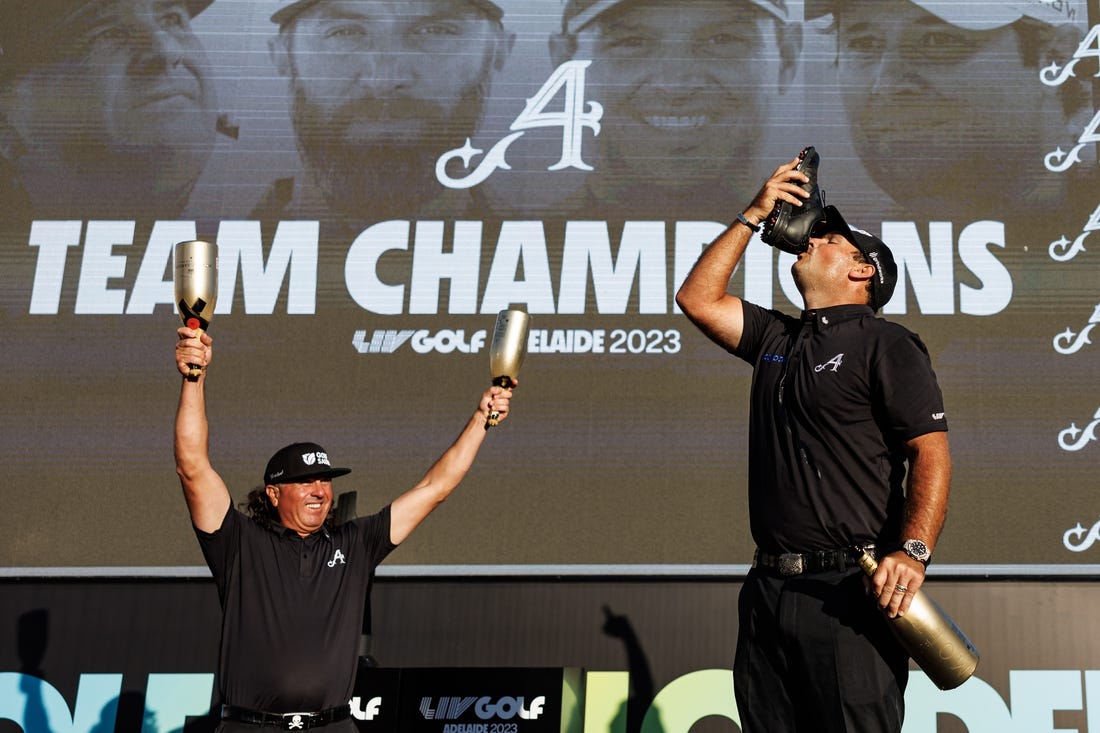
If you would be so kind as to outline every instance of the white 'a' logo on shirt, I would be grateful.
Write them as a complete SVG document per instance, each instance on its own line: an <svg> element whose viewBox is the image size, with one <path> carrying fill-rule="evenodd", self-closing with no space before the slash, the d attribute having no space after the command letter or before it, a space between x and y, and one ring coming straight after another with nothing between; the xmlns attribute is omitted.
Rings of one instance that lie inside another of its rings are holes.
<svg viewBox="0 0 1100 733"><path fill-rule="evenodd" d="M831 366L831 371L836 372L842 363L844 355L843 352L838 354L831 359L822 364L816 365L814 368L815 372L819 373Z"/></svg>

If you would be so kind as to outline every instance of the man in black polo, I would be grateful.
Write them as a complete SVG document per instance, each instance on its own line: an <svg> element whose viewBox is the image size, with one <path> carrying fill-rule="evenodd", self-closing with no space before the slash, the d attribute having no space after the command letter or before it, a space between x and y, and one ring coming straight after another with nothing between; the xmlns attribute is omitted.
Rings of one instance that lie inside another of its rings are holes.
<svg viewBox="0 0 1100 733"><path fill-rule="evenodd" d="M709 338L754 366L750 419L749 513L757 554L739 599L739 634L733 674L739 712L745 733L800 731L900 731L909 661L867 594L871 593L887 616L907 613L944 522L951 470L942 397L927 352L918 335L874 315L892 296L898 271L889 248L875 236L850 227L836 209L829 206L791 270L806 307L800 318L761 308L725 292L729 281L753 234L778 201L801 205L808 176L797 170L798 158L777 168L748 207L704 252L676 296L680 307ZM875 545L880 567L866 584L849 548Z"/></svg>
<svg viewBox="0 0 1100 733"><path fill-rule="evenodd" d="M224 704L220 731L245 730L268 724L286 730L322 729L352 733L355 728L349 712L365 607L375 567L445 500L469 470L485 437L489 411L498 410L502 418L508 414L511 391L494 386L487 390L456 441L413 487L375 515L338 524L331 518L332 480L350 470L333 466L324 448L314 443L296 443L280 449L267 463L262 487L249 494L248 517L233 508L229 489L210 463L204 391L213 345L208 333L184 327L179 329L175 355L178 368L185 377L193 364L204 368L197 381L183 380L175 425L176 468L201 548L216 582L223 611L218 685Z"/></svg>

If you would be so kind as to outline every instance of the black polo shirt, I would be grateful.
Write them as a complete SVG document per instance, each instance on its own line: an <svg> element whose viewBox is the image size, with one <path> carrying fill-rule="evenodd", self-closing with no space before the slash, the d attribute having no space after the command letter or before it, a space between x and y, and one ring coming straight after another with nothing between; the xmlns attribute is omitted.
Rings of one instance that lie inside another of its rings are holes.
<svg viewBox="0 0 1100 733"><path fill-rule="evenodd" d="M317 711L346 704L352 696L364 611L376 567L395 547L390 541L390 510L388 506L375 515L343 523L333 531L321 530L303 538L288 528L266 530L231 506L219 529L210 534L195 529L203 553L217 585L223 613L219 667L219 686L223 703L275 713Z"/></svg>
<svg viewBox="0 0 1100 733"><path fill-rule="evenodd" d="M804 312L798 319L744 302L744 332L735 354L754 366L751 396L749 474L750 525L755 542L763 551L772 553L841 548L857 542L897 542L903 513L906 441L926 433L947 430L943 400L926 348L917 335L897 324L876 317L867 305L845 305Z"/></svg>

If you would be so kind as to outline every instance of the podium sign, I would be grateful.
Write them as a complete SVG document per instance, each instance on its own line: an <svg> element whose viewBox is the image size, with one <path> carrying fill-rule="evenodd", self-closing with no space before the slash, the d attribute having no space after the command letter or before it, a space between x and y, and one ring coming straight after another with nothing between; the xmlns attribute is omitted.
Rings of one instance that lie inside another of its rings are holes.
<svg viewBox="0 0 1100 733"><path fill-rule="evenodd" d="M369 668L360 667L356 679L351 705L352 715L361 733L375 733L395 731L398 729L397 718L400 669Z"/></svg>
<svg viewBox="0 0 1100 733"><path fill-rule="evenodd" d="M361 671L356 681L353 712L361 733L379 731L399 731L403 733L582 733L582 670L578 668L411 668L407 669L369 669Z"/></svg>

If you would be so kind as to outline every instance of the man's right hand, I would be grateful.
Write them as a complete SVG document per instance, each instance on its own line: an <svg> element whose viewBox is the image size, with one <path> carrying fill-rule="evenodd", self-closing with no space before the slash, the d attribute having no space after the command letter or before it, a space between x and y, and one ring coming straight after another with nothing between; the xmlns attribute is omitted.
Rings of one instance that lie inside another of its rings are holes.
<svg viewBox="0 0 1100 733"><path fill-rule="evenodd" d="M729 281L749 245L752 231L735 221L705 249L677 292L676 302L683 312L707 337L730 352L739 346L744 326L744 311L741 299L728 292ZM778 201L785 201L799 206L809 194L799 186L809 180L805 173L795 170L800 161L798 157L778 167L743 213L751 225L760 225L771 212Z"/></svg>
<svg viewBox="0 0 1100 733"><path fill-rule="evenodd" d="M175 356L177 367L181 374L186 377L190 374L191 366L198 366L204 369L209 365L212 359L212 338L204 331L200 329L192 329L184 326L179 328L177 332L179 338L175 348Z"/></svg>
<svg viewBox="0 0 1100 733"><path fill-rule="evenodd" d="M789 162L779 166L765 183L744 212L746 218L757 224L763 222L776 206L777 202L788 202L799 207L809 195L800 185L809 182L809 177L796 169L801 160L796 157Z"/></svg>

